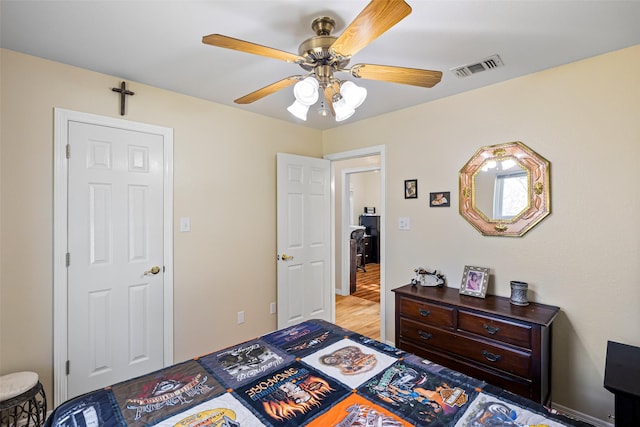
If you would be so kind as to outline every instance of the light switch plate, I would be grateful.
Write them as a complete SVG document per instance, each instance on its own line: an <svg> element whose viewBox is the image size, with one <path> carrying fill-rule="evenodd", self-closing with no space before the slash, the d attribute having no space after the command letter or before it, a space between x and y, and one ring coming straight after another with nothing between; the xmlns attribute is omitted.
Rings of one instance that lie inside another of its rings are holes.
<svg viewBox="0 0 640 427"><path fill-rule="evenodd" d="M410 218L408 217L399 217L398 226L399 229L402 230L410 230Z"/></svg>
<svg viewBox="0 0 640 427"><path fill-rule="evenodd" d="M183 232L188 232L191 230L190 225L190 218L188 217L181 217L180 220L180 231Z"/></svg>

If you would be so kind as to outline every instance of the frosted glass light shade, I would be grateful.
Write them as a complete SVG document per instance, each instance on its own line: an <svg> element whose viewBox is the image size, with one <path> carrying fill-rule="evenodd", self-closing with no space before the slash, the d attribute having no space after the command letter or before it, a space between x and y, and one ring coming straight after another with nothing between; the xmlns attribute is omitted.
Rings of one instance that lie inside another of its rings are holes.
<svg viewBox="0 0 640 427"><path fill-rule="evenodd" d="M298 82L294 86L294 95L297 101L302 104L309 106L317 102L319 95L318 91L319 85L318 81L313 77L308 77Z"/></svg>
<svg viewBox="0 0 640 427"><path fill-rule="evenodd" d="M335 114L335 120L338 122L345 120L352 116L355 112L355 109L348 104L343 97L338 101L333 103Z"/></svg>
<svg viewBox="0 0 640 427"><path fill-rule="evenodd" d="M309 105L306 105L302 104L296 100L286 109L291 113L291 114L300 119L304 121L306 121L309 108Z"/></svg>
<svg viewBox="0 0 640 427"><path fill-rule="evenodd" d="M340 92L344 99L346 103L354 109L358 108L362 104L366 98L367 94L366 88L360 87L351 81L344 81L341 85Z"/></svg>

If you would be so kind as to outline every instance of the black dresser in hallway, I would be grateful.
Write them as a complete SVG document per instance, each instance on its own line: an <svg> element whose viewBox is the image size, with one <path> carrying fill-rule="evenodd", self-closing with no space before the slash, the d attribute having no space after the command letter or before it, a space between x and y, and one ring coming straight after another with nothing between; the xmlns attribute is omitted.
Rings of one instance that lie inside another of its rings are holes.
<svg viewBox="0 0 640 427"><path fill-rule="evenodd" d="M360 225L366 227L365 236L365 264L372 263L379 263L380 255L379 237L380 219L380 215L370 215L364 214L360 216Z"/></svg>

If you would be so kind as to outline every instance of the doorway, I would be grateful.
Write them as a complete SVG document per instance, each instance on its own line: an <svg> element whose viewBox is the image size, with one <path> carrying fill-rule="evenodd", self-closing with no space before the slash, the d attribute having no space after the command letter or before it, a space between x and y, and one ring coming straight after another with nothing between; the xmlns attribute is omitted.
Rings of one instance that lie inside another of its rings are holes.
<svg viewBox="0 0 640 427"><path fill-rule="evenodd" d="M335 323L339 325L384 342L385 307L384 258L385 164L384 145L369 148L334 154L324 157L332 161L333 206L332 211L332 218L334 237L335 270L334 274L336 299L335 310ZM351 232L362 225L366 226L367 245L362 257L367 257L361 268L356 269L354 282L351 240ZM370 226L369 220L375 221L375 233ZM355 291L352 284L356 282Z"/></svg>

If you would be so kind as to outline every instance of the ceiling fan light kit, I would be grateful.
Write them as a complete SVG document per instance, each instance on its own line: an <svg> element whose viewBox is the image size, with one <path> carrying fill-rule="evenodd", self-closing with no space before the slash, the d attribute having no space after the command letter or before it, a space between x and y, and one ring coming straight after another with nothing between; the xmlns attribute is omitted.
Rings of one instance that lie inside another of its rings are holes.
<svg viewBox="0 0 640 427"><path fill-rule="evenodd" d="M257 90L234 101L239 104L246 104L254 102L293 84L295 101L286 109L300 120L306 120L309 108L318 101L321 88L325 98L317 112L322 116L333 115L336 121L342 121L352 116L367 96L367 90L350 81L338 79L333 75L337 72L346 72L357 78L374 80L404 84L428 88L432 87L441 80L442 73L437 71L391 66L367 64L356 64L350 68L346 68L352 56L399 22L411 13L411 7L403 0L372 0L338 37L330 35L336 24L332 18L323 16L313 20L311 28L317 35L302 42L299 47L298 55L219 34L204 36L202 40L205 44L264 56L297 64L308 72L303 75L291 76Z"/></svg>
<svg viewBox="0 0 640 427"><path fill-rule="evenodd" d="M336 121L343 121L350 117L355 113L355 109L361 105L366 97L367 93L366 89L358 86L354 83L350 81L345 81L340 83L340 91L335 93L335 86L329 86L329 91L332 92L331 97L332 104ZM316 78L310 76L296 83L294 87L294 93L295 101L287 109L292 115L301 120L306 121L308 111L311 105L315 104L319 98L319 89L320 85ZM318 112L322 115L328 115L329 111L323 104Z"/></svg>

